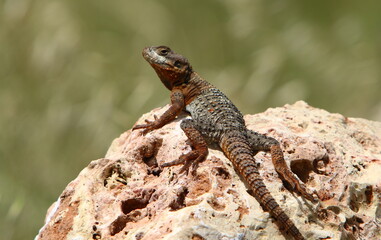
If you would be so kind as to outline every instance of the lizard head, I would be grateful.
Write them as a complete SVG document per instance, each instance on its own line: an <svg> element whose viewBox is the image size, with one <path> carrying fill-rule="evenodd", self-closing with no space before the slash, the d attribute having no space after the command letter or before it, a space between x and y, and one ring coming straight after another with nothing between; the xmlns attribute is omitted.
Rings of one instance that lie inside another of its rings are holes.
<svg viewBox="0 0 381 240"><path fill-rule="evenodd" d="M177 86L187 82L189 79L192 72L192 68L186 58L172 51L169 47L163 46L156 47L148 47L144 48L142 54L145 59L154 69L164 85L170 90L175 86Z"/></svg>

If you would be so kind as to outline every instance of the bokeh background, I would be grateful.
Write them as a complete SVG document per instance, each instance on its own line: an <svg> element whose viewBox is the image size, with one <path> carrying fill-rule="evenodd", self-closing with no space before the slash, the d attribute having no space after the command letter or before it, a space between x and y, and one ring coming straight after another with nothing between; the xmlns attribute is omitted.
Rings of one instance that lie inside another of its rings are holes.
<svg viewBox="0 0 381 240"><path fill-rule="evenodd" d="M169 94L141 55L142 47L149 45L169 45L176 51L188 57L195 70L226 93L245 114L261 112L268 108L305 99L310 105L348 116L381 120L381 1L318 1L214 0L198 0L188 1L172 0L120 1L89 0L71 1L47 0L0 0L0 232L0 239L32 239L42 225L47 209L58 197L65 187L91 160L103 157L112 140L131 127L142 114L169 102Z"/></svg>

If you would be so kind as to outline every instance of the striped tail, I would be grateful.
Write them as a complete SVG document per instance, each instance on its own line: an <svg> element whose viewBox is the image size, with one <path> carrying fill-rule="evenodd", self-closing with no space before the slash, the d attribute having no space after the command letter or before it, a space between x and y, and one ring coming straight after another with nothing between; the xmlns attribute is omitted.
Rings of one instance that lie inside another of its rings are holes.
<svg viewBox="0 0 381 240"><path fill-rule="evenodd" d="M275 218L280 228L280 230L294 237L295 240L303 240L305 239L294 224L286 214L280 207L269 191L266 187L261 176L260 175L251 150L246 138L240 131L230 131L222 137L220 145L224 152L238 170L242 175L249 185L255 196L262 206L269 211L271 215Z"/></svg>

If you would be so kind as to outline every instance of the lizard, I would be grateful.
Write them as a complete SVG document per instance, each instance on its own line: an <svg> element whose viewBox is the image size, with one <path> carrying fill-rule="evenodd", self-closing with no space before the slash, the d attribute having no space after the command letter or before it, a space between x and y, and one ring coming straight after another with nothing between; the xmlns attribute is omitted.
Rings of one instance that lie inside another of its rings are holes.
<svg viewBox="0 0 381 240"><path fill-rule="evenodd" d="M298 229L279 205L266 187L258 169L254 156L259 151L266 151L270 152L273 164L280 178L289 184L298 193L310 201L315 202L315 197L307 191L305 185L298 180L286 164L280 144L277 140L246 128L243 116L234 104L221 91L205 80L194 70L187 59L181 55L176 53L166 46L154 46L144 48L142 54L145 60L151 65L166 88L171 91L170 97L171 103L168 109L158 118L155 114L153 121L145 119L145 123L133 126L133 130L142 129L143 136L153 130L158 129L175 119L184 110L190 114L191 118L184 119L179 125L189 140L192 151L182 155L176 160L162 164L162 168L183 164L179 172L186 172L195 175L199 163L206 159L208 152L208 144L216 143L248 184L254 196L260 203L276 220L281 231L292 236L297 240L305 239Z"/></svg>

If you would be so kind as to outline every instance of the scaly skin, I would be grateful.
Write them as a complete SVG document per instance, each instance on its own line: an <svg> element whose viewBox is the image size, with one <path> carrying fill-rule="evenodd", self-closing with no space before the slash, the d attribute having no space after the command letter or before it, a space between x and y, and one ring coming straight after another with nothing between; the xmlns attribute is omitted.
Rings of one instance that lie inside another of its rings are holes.
<svg viewBox="0 0 381 240"><path fill-rule="evenodd" d="M161 165L167 167L179 164L184 164L180 172L188 171L191 166L191 173L195 176L198 163L206 159L208 152L207 143L217 143L225 154L233 163L235 167L246 180L258 201L266 208L277 221L281 230L299 240L305 239L294 224L279 206L266 187L258 171L254 156L257 151L270 151L275 168L282 179L286 181L300 194L311 201L315 201L314 197L308 193L304 185L298 181L285 162L280 145L276 140L247 129L242 115L232 102L219 90L203 79L193 70L187 59L164 46L148 47L143 50L143 56L152 66L165 86L171 91L171 104L168 110L159 118L155 117L154 121L146 120L146 124L138 125L132 129L143 129L143 134L163 126L177 117L181 111L185 110L190 113L192 119L184 119L180 125L190 141L192 146L192 151L183 155L177 160Z"/></svg>

